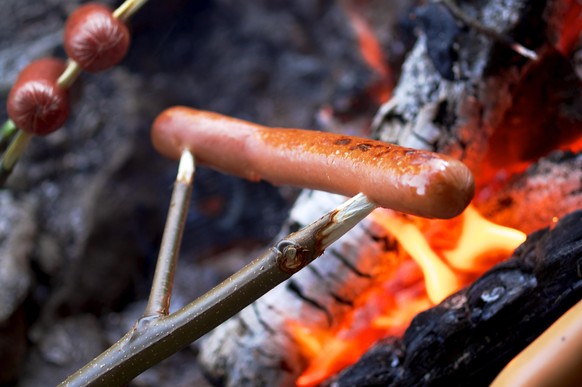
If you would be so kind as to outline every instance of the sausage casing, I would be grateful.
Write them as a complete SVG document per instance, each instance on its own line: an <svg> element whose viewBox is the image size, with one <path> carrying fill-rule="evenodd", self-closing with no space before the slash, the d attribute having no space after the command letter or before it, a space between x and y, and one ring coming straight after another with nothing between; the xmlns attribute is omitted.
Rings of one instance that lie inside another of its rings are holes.
<svg viewBox="0 0 582 387"><path fill-rule="evenodd" d="M152 141L157 150L169 157L178 159L183 149L189 149L199 162L217 170L256 181L263 179L277 185L290 185L327 191L350 196L363 192L372 201L380 206L423 217L450 218L459 214L471 201L474 191L474 181L471 173L463 163L450 157L425 151L410 149L368 139L337 134L297 129L270 128L217 114L184 107L173 107L161 113L154 122L152 130Z"/></svg>

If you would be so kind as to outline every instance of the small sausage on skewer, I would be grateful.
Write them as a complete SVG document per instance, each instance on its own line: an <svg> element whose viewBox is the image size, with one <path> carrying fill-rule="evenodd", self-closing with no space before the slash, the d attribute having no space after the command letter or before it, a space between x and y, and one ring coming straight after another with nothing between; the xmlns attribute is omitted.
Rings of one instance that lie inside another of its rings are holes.
<svg viewBox="0 0 582 387"><path fill-rule="evenodd" d="M427 217L450 218L459 214L471 201L474 191L474 183L472 175L466 166L459 161L446 156L424 151L410 149L363 138L298 129L269 128L218 114L184 107L175 107L162 112L153 124L152 140L157 150L169 157L178 159L183 149L189 149L196 157L199 162L217 170L256 181L263 179L277 185L290 185L327 191L352 196L362 191L376 205L407 213Z"/></svg>
<svg viewBox="0 0 582 387"><path fill-rule="evenodd" d="M70 106L68 92L57 85L57 81L65 68L65 61L53 58L44 58L34 61L22 70L10 91L7 101L7 110L9 116L18 128L35 135L46 135L56 130L62 126L69 114Z"/></svg>
<svg viewBox="0 0 582 387"><path fill-rule="evenodd" d="M130 41L130 34L125 24L114 17L112 12L107 6L95 3L89 3L79 7L69 17L65 25L64 40L64 47L67 55L77 62L82 69L89 72L98 72L112 67L122 60L128 49Z"/></svg>

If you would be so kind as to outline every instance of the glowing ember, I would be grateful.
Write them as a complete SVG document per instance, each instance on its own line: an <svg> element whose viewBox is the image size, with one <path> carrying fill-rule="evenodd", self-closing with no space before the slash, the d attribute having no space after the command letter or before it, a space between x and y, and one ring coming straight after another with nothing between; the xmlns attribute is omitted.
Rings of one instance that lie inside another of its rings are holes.
<svg viewBox="0 0 582 387"><path fill-rule="evenodd" d="M293 322L287 327L301 348L304 356L308 359L310 365L296 382L297 386L305 387L317 385L344 368L356 362L375 342L384 337L402 335L415 315L428 308L432 305L427 296L422 278L422 272L415 262L409 259L401 263L393 279L387 281L363 295L357 302L352 312L346 316L339 327L333 331L316 331L309 329L297 322Z"/></svg>
<svg viewBox="0 0 582 387"><path fill-rule="evenodd" d="M582 29L582 4L577 0L564 0L562 3L562 11L560 19L562 20L561 32L559 30L559 39L556 45L556 47L563 55L568 56L572 49L579 40Z"/></svg>
<svg viewBox="0 0 582 387"><path fill-rule="evenodd" d="M384 103L390 98L392 89L392 77L381 47L379 41L375 35L371 27L363 17L350 2L344 2L346 13L356 36L362 57L370 67L377 73L380 78L371 92L378 103Z"/></svg>
<svg viewBox="0 0 582 387"><path fill-rule="evenodd" d="M335 329L314 331L298 322L292 322L287 326L310 364L297 381L297 386L305 387L317 385L347 366L356 362L374 343L383 338L402 335L415 315L438 303L472 281L466 272L481 273L490 266L506 258L527 237L522 232L497 225L482 217L471 205L461 216L450 220L428 220L402 215L389 210L379 209L372 213L376 224L380 224L395 238L406 255L394 275L356 300L353 309Z"/></svg>

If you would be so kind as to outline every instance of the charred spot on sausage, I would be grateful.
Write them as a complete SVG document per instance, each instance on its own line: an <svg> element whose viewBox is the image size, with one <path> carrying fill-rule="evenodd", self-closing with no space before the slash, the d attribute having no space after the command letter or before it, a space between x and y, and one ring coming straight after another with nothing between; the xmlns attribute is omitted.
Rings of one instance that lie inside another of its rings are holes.
<svg viewBox="0 0 582 387"><path fill-rule="evenodd" d="M368 143L360 143L350 148L350 150L355 150L357 149L363 152L366 152L370 150L373 146L372 144Z"/></svg>
<svg viewBox="0 0 582 387"><path fill-rule="evenodd" d="M353 141L349 138L342 138L335 141L334 145L348 145Z"/></svg>

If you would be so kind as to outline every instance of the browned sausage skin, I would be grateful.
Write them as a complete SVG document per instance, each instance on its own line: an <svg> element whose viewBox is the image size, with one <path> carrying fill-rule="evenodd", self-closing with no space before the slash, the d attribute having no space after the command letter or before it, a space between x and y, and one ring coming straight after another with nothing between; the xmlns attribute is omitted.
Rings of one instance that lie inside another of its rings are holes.
<svg viewBox="0 0 582 387"><path fill-rule="evenodd" d="M173 107L161 113L153 124L152 140L157 150L169 157L178 159L183 149L189 149L199 162L221 171L256 181L262 179L277 185L290 185L327 191L351 196L363 191L371 201L380 206L411 214L427 217L448 218L458 215L469 204L474 192L473 178L467 167L459 161L446 156L401 147L363 138L298 129L269 128L218 114L184 107Z"/></svg>

